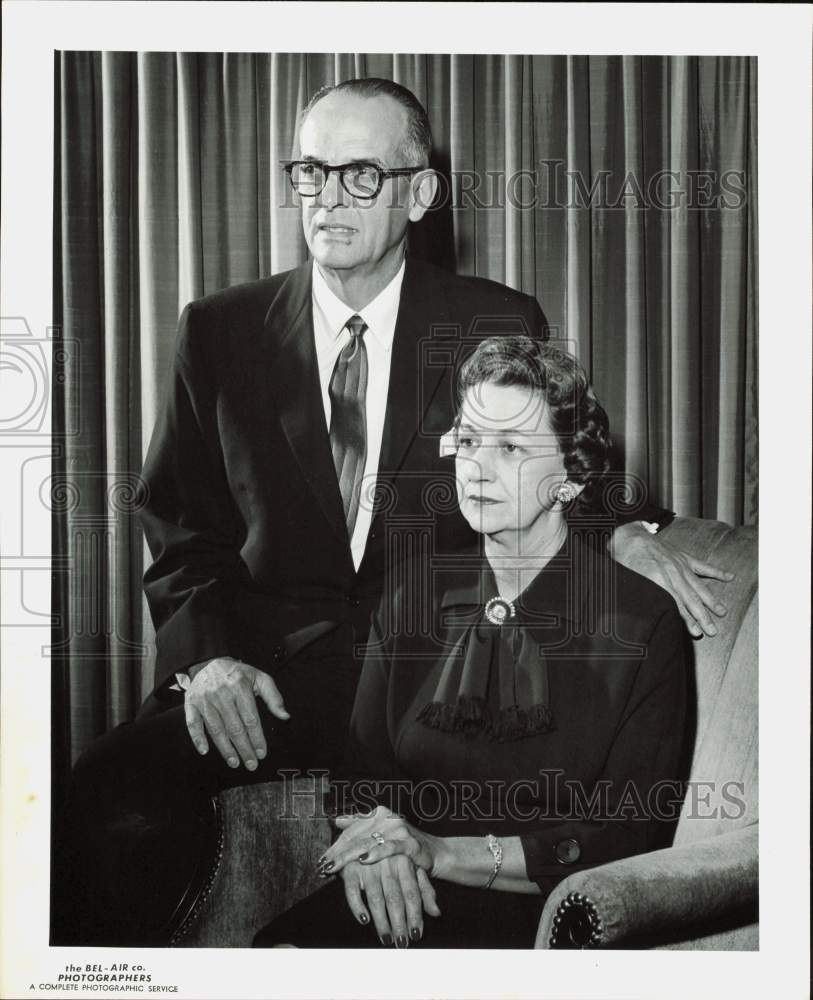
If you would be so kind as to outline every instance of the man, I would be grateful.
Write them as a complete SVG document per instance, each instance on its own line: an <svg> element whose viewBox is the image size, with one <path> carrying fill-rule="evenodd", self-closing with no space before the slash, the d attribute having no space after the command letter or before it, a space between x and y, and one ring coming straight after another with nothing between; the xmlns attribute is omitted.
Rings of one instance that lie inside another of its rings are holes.
<svg viewBox="0 0 813 1000"><path fill-rule="evenodd" d="M116 730L94 747L77 767L71 816L94 813L94 831L68 851L76 872L88 868L88 843L96 845L96 872L71 892L96 913L80 932L70 918L62 921L90 943L145 940L144 932L108 918L116 887L120 899L139 891L134 882L121 883L122 857L133 858L128 822L147 816L149 830L164 829L170 840L154 837L149 855L154 891L183 891L195 849L178 834L197 805L183 798L193 786L208 795L230 784L273 779L281 766L332 767L340 758L360 665L358 653L387 573L417 545L453 552L471 537L453 502L452 470L439 453L439 438L453 423L453 370L480 338L507 332L544 336L545 320L536 300L495 283L452 275L406 256L407 225L420 222L435 194L437 178L429 166L431 139L425 112L410 92L387 80L354 80L317 94L302 116L300 160L285 167L301 200L303 228L313 260L296 270L209 296L184 310L167 401L146 459L143 526L154 557L144 582L157 633L156 689L136 724ZM707 608L724 614L694 573L723 578L714 568L689 561L634 521L614 533L616 557L668 586L694 634L715 629ZM664 522L669 515L649 509L628 516ZM127 831L110 854L111 829ZM173 869L166 873L159 862L169 854Z"/></svg>

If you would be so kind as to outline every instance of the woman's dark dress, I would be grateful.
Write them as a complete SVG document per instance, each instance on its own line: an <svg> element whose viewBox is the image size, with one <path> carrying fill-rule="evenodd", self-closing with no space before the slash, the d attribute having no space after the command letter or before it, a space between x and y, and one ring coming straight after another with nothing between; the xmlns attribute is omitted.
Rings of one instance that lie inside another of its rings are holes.
<svg viewBox="0 0 813 1000"><path fill-rule="evenodd" d="M496 594L493 576L481 556L408 562L386 591L373 627L355 703L346 771L336 779L335 794L339 809L385 803L419 827L440 836L520 836L529 880L536 882L542 895L475 889L435 881L442 918L425 918L424 947L532 947L545 896L570 873L665 845L677 816L679 764L686 735L686 632L671 596L651 582L623 568L571 531L568 541L517 600L517 617L534 639L534 669L547 670L552 718L550 731L506 742L431 729L416 719L422 707L432 700L440 673L454 643L480 618L485 601ZM271 922L254 940L257 947L283 942L306 947L379 946L373 926L359 926L347 907L340 878ZM492 670L488 686L488 706L498 710L499 686Z"/></svg>

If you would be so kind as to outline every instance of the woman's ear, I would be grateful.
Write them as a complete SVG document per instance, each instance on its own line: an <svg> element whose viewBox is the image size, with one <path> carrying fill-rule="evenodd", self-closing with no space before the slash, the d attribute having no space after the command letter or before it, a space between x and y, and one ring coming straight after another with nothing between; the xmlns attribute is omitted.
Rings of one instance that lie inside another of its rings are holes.
<svg viewBox="0 0 813 1000"><path fill-rule="evenodd" d="M574 482L570 480L565 480L557 489L555 493L555 500L564 506L573 502L582 492L584 488L584 484Z"/></svg>

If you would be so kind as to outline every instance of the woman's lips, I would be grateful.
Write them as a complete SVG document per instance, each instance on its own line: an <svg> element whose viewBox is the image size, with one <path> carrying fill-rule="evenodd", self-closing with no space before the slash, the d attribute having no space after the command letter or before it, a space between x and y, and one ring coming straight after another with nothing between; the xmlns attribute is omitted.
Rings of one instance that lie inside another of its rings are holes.
<svg viewBox="0 0 813 1000"><path fill-rule="evenodd" d="M502 502L500 501L489 497L483 496L469 496L467 499L471 502L477 504L493 505Z"/></svg>

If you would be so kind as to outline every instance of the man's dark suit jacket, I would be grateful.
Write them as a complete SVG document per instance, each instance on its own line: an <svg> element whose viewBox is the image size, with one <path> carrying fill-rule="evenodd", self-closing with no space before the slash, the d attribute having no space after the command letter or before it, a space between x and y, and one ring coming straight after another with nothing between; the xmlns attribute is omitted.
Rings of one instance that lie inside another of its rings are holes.
<svg viewBox="0 0 813 1000"><path fill-rule="evenodd" d="M522 333L543 337L546 323L536 299L482 278L460 277L408 257L396 324L375 511L362 564L354 569L322 403L313 331L310 261L293 271L222 291L190 304L183 312L166 404L156 427L143 472L146 490L142 521L154 560L145 577L145 588L157 633L156 689L165 688L175 672L217 655L230 655L269 671L285 656L281 638L319 620L353 624L364 635L388 565L425 547L448 552L471 542L472 535L456 506L453 463L439 457L439 437L450 428L455 414L454 374L461 361L485 336Z"/></svg>

